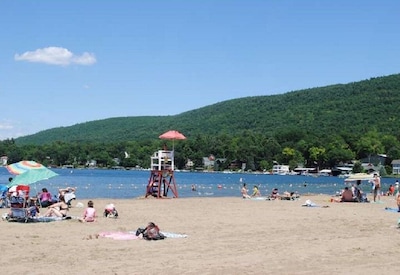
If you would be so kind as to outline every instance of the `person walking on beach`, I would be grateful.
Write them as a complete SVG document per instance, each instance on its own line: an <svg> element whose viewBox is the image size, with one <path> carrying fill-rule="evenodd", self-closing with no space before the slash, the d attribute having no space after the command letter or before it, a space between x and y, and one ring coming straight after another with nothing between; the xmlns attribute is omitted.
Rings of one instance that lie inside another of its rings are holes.
<svg viewBox="0 0 400 275"><path fill-rule="evenodd" d="M380 201L381 183L380 177L375 172L373 180L374 187L373 185L374 191L374 195L373 199L375 203L376 201L377 197L379 202Z"/></svg>
<svg viewBox="0 0 400 275"><path fill-rule="evenodd" d="M400 181L396 180L395 185L395 195L396 199L399 194L399 182Z"/></svg>

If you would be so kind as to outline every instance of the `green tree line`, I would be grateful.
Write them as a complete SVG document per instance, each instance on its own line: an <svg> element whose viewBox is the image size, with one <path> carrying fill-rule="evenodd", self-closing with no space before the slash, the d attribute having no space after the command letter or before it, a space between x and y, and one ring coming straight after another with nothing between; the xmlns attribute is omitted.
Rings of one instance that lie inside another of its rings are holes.
<svg viewBox="0 0 400 275"><path fill-rule="evenodd" d="M274 162L289 164L292 170L302 164L305 167L331 168L337 165L379 154L387 154L386 166L390 173L390 163L392 159L400 159L400 140L394 136L389 134L383 135L374 129L362 134L357 133L320 135L311 134L297 128L280 130L275 136L261 134L250 130L245 130L239 135L222 134L212 135L203 135L199 134L187 139L174 142L175 152L175 163L178 169L184 169L188 159L194 161L194 167L203 167L203 158L213 154L217 159L227 159L218 165L217 170L229 169L229 165L233 162L246 163L246 170L259 171L271 169ZM12 139L0 141L0 154L8 157L9 163L16 162L24 159L37 161L46 165L52 165L56 166L69 165L84 167L91 160L96 160L99 167L111 167L116 165L114 158L121 159L120 165L126 167L135 167L150 168L150 156L156 151L162 149L165 143L171 149L172 141L160 139L106 143L94 142L66 142L58 141L43 145L19 145ZM125 158L125 152L129 153L129 158Z"/></svg>
<svg viewBox="0 0 400 275"><path fill-rule="evenodd" d="M202 158L212 154L217 158L223 158L227 161L219 164L218 169L227 169L232 162L245 163L248 170L259 170L270 169L274 161L290 165L292 169L299 165L327 168L356 159L364 159L376 154L387 154L386 166L390 167L391 160L400 158L399 142L400 116L400 74L396 74L357 82L308 89L277 95L248 97L229 100L179 114L168 116L117 117L50 129L31 135L0 141L0 154L7 155L11 162L27 159L36 160L45 164L56 165L72 164L81 166L86 164L88 160L96 160L99 166L109 167L114 165L113 158L120 158L122 166L131 167L138 166L146 168L150 166L150 156L163 145L164 141L158 139L159 135L168 130L174 129L184 133L188 140L175 142L176 154L175 162L179 169L183 169L188 159L194 161L196 167L202 167ZM130 153L130 158L125 158L124 151Z"/></svg>

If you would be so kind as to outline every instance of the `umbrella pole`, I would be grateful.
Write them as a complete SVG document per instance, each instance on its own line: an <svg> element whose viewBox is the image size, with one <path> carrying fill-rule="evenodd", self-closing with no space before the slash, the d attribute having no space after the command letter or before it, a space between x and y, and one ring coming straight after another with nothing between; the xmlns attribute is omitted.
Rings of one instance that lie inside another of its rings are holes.
<svg viewBox="0 0 400 275"><path fill-rule="evenodd" d="M35 193L37 198L37 201L39 205L39 208L42 208L40 198L41 197L36 194L38 194L36 184L34 184Z"/></svg>

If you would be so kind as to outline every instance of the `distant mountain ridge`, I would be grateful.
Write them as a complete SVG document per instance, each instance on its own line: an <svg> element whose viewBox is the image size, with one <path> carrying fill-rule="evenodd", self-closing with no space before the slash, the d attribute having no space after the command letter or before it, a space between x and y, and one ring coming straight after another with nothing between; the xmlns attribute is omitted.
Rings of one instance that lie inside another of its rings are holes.
<svg viewBox="0 0 400 275"><path fill-rule="evenodd" d="M16 139L16 144L47 144L55 141L74 142L78 141L103 142L107 143L134 140L148 140L157 139L160 134L170 129L177 129L183 133L189 138L200 134L205 135L211 135L225 133L231 135L239 135L246 130L272 135L288 129L296 129L316 135L326 135L338 133L365 132L372 128L382 133L398 136L400 127L400 74L373 78L368 80L289 92L277 95L247 97L229 100L172 116L153 116L119 117L82 123L71 126L50 129Z"/></svg>

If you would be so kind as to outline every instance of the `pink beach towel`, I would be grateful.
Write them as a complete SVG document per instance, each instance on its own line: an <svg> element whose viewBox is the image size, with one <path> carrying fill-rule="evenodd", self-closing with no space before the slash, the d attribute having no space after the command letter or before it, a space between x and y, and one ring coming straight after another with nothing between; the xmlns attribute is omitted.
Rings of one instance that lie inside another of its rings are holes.
<svg viewBox="0 0 400 275"><path fill-rule="evenodd" d="M99 235L100 237L111 238L115 240L135 240L140 239L139 237L134 234L129 233L125 232L103 232L99 233Z"/></svg>

